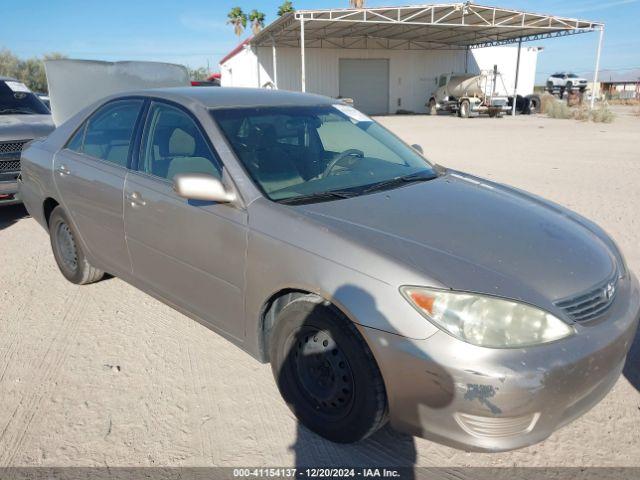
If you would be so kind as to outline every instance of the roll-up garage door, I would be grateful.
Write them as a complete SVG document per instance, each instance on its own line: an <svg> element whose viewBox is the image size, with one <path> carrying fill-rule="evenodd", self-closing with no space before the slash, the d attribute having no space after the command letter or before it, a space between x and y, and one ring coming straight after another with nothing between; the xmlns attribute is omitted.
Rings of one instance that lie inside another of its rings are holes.
<svg viewBox="0 0 640 480"><path fill-rule="evenodd" d="M381 114L387 114L389 110L389 59L340 59L339 68L339 95L344 98L352 98L357 109L370 115Z"/></svg>

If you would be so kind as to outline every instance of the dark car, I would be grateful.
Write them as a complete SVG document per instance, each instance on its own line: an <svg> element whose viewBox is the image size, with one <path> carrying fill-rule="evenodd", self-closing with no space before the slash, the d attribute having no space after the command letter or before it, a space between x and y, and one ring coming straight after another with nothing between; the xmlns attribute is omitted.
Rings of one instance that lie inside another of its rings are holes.
<svg viewBox="0 0 640 480"><path fill-rule="evenodd" d="M20 202L17 193L17 178L20 172L20 156L23 146L32 139L48 135L54 128L50 112L40 99L23 84L15 79L6 77L0 77L0 205L6 205Z"/></svg>

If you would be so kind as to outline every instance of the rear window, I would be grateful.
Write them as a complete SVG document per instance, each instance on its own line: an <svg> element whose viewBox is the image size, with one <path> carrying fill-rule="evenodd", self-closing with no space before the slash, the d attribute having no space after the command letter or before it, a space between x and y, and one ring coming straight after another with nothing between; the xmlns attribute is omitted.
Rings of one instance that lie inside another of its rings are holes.
<svg viewBox="0 0 640 480"><path fill-rule="evenodd" d="M34 94L21 82L6 80L8 81L0 81L0 115L12 115L47 114L51 113L38 97Z"/></svg>

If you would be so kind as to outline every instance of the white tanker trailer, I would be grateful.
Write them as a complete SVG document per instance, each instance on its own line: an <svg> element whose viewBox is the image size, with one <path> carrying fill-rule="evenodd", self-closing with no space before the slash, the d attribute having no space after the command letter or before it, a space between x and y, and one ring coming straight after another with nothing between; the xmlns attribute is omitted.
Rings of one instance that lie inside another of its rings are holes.
<svg viewBox="0 0 640 480"><path fill-rule="evenodd" d="M430 97L427 103L428 113L434 115L439 111L455 112L461 117L467 118L471 116L486 113L493 118L511 110L508 96L497 94L497 82L500 77L495 68L492 72L483 72L477 75L471 74L457 74L453 73L440 75L437 89Z"/></svg>

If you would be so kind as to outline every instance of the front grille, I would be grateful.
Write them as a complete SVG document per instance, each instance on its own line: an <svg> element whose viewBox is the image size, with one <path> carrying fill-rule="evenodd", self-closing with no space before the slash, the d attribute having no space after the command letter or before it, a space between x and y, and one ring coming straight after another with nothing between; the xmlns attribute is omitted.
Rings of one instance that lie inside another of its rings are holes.
<svg viewBox="0 0 640 480"><path fill-rule="evenodd" d="M19 141L0 142L0 173L15 172L20 172L20 157L23 146L30 140L21 140Z"/></svg>
<svg viewBox="0 0 640 480"><path fill-rule="evenodd" d="M573 320L577 322L583 322L592 320L602 315L607 311L614 301L617 293L617 274L604 282L584 293L556 302L555 305L564 311Z"/></svg>
<svg viewBox="0 0 640 480"><path fill-rule="evenodd" d="M24 145L29 140L21 140L23 141L0 142L0 154L9 153L20 153Z"/></svg>
<svg viewBox="0 0 640 480"><path fill-rule="evenodd" d="M20 160L10 160L4 161L0 159L0 172L15 172L20 171Z"/></svg>

